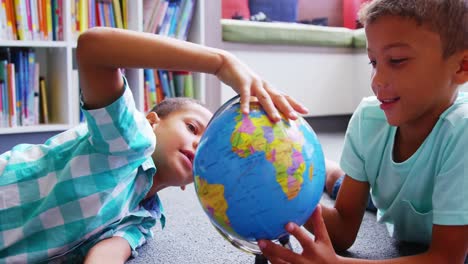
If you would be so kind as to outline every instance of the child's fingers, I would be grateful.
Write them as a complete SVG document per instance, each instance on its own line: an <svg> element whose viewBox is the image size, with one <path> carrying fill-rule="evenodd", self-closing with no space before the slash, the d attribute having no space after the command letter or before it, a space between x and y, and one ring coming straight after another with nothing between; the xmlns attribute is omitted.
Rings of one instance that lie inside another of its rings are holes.
<svg viewBox="0 0 468 264"><path fill-rule="evenodd" d="M270 262L275 263L289 263L291 262L298 257L298 255L292 251L270 241L264 240L260 240L259 242L259 246L262 251L262 254L266 257L267 257Z"/></svg>
<svg viewBox="0 0 468 264"><path fill-rule="evenodd" d="M270 86L266 81L263 81L263 86L265 90L268 94L271 99L272 103L276 106L278 110L282 113L288 118L294 120L296 120L298 117L294 110L292 106L284 95L275 89Z"/></svg>
<svg viewBox="0 0 468 264"><path fill-rule="evenodd" d="M293 98L288 95L283 94L284 98L287 100L294 110L301 114L307 114L309 111L306 107Z"/></svg>
<svg viewBox="0 0 468 264"><path fill-rule="evenodd" d="M249 113L250 103L250 95L251 97L250 87L244 86L239 93L240 94L240 98L241 110L243 114L247 114Z"/></svg>
<svg viewBox="0 0 468 264"><path fill-rule="evenodd" d="M276 108L271 96L261 82L259 82L254 84L253 90L256 92L254 94L257 98L264 109L267 113L271 120L275 122L279 121L281 118L278 112L278 109Z"/></svg>
<svg viewBox="0 0 468 264"><path fill-rule="evenodd" d="M296 224L292 222L291 222L286 225L286 230L297 239L300 244L301 244L302 248L308 248L312 246L314 242L310 236Z"/></svg>

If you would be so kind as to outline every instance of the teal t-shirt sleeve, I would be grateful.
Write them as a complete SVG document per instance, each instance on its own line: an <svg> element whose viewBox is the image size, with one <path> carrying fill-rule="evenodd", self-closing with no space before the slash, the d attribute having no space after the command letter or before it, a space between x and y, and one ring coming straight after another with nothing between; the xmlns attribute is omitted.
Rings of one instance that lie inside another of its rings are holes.
<svg viewBox="0 0 468 264"><path fill-rule="evenodd" d="M345 138L340 164L341 167L346 174L352 178L359 181L368 181L364 168L364 161L362 153L362 143L361 126L363 111L363 106L365 103L363 100L361 103L353 114L348 125L347 132L346 130Z"/></svg>
<svg viewBox="0 0 468 264"><path fill-rule="evenodd" d="M444 151L441 156L441 165L435 177L434 188L432 199L433 207L433 223L440 225L468 225L468 157L467 153L468 139L467 130L468 132L468 116L460 120L459 119L451 125L455 126L451 129L452 133L447 139Z"/></svg>

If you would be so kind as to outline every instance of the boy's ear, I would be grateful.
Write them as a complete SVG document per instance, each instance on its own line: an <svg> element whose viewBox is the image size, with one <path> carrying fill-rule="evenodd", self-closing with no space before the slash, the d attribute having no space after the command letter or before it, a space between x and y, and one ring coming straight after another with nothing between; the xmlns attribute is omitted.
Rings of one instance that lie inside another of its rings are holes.
<svg viewBox="0 0 468 264"><path fill-rule="evenodd" d="M146 117L151 126L154 127L159 124L160 120L161 120L158 115L158 114L154 112L149 112L151 113L148 113Z"/></svg>
<svg viewBox="0 0 468 264"><path fill-rule="evenodd" d="M459 68L457 72L456 73L455 79L456 83L461 85L467 82L468 82L468 50L465 50L462 54L461 59L459 64Z"/></svg>

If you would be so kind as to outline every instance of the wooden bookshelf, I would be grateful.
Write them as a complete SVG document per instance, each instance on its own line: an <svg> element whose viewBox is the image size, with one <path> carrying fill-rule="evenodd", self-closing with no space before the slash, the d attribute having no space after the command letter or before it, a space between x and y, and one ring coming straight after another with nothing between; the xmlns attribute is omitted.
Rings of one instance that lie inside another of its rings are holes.
<svg viewBox="0 0 468 264"><path fill-rule="evenodd" d="M40 134L45 132L56 133L70 128L79 124L78 87L76 73L76 61L75 57L76 41L76 36L71 27L73 19L71 13L73 1L63 0L63 40L58 41L30 40L0 40L0 47L25 47L32 48L36 53L37 60L40 65L40 72L47 80L47 94L50 116L48 124L0 128L0 145L8 141L8 137L12 135L24 134L24 142L31 143L41 143L44 138L36 139L34 134ZM195 9L188 40L200 44L210 44L210 41L206 41L205 26L208 25L205 20L209 12L205 3L210 1L196 0ZM143 69L126 69L125 73L136 102L137 107L143 111L144 101L144 84ZM128 30L143 31L143 0L127 0L128 19L127 24ZM207 75L194 73L193 84L195 97L208 105L212 105L207 99L205 89Z"/></svg>

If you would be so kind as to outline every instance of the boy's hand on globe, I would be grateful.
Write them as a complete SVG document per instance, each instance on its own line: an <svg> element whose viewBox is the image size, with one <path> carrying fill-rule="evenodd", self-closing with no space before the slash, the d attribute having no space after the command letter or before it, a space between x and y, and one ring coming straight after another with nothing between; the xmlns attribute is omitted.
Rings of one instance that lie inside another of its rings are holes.
<svg viewBox="0 0 468 264"><path fill-rule="evenodd" d="M301 254L296 253L288 249L274 243L270 241L262 240L259 241L259 246L264 256L273 264L278 263L340 263L340 259L336 254L331 243L321 212L321 207L319 204L312 215L312 221L314 226L315 236L315 240L309 236L309 234L303 230L295 223L288 223L286 226L286 230L298 240L303 249Z"/></svg>
<svg viewBox="0 0 468 264"><path fill-rule="evenodd" d="M230 53L224 51L220 51L223 58L223 63L215 73L216 76L222 81L233 88L241 96L241 108L243 113L247 114L249 111L250 96L256 97L271 119L276 122L281 119L278 110L282 112L287 118L294 120L298 118L296 112L303 114L309 113L307 109L297 101L291 97L273 88L269 83L262 79L247 66Z"/></svg>

